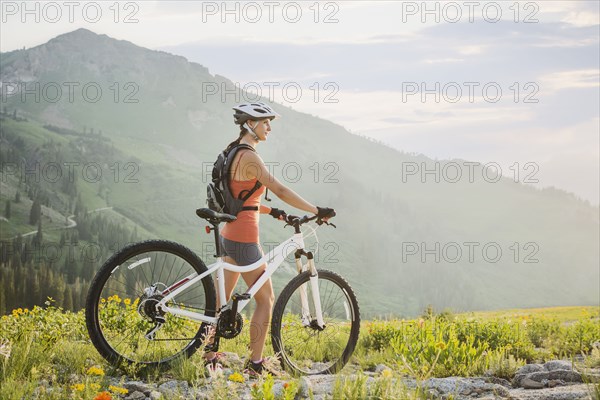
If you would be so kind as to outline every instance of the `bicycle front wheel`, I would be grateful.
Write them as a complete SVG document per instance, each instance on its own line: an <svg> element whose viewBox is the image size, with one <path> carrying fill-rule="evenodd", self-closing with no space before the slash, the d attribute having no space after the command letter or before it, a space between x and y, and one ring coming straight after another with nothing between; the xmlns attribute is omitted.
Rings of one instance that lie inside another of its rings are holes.
<svg viewBox="0 0 600 400"><path fill-rule="evenodd" d="M316 374L333 374L338 372L347 362L353 352L358 339L360 324L359 307L355 296L349 284L338 274L325 270L318 270L318 292L325 326L320 328L317 323L309 272L303 272L290 281L279 297L274 308L271 333L273 347L284 369L293 374L311 375ZM303 308L302 296L305 300Z"/></svg>
<svg viewBox="0 0 600 400"><path fill-rule="evenodd" d="M112 256L100 269L91 283L86 302L86 325L92 342L101 355L116 366L124 362L156 366L168 363L181 356L191 356L203 342L207 329L207 324L176 316L161 309L157 304L168 294L187 281L207 270L201 259L189 249L174 242L151 240L127 246ZM165 305L202 314L214 317L216 305L215 290L210 275L180 293Z"/></svg>

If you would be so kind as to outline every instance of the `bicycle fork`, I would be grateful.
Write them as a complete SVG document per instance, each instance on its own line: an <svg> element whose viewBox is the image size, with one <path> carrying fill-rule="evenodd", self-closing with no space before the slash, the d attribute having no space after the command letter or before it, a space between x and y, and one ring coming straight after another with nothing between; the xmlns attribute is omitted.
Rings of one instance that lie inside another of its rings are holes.
<svg viewBox="0 0 600 400"><path fill-rule="evenodd" d="M300 286L300 293L302 312L302 322L304 326L311 326L319 330L323 330L325 327L321 305L318 283L318 274L315 266L312 252L306 252L301 249L296 251L295 256L295 260L298 273L309 271L310 275L309 282L310 282L312 298L314 306L316 322L317 326L315 326L311 315L308 299L306 282ZM307 257L307 263L303 265L301 259L302 254Z"/></svg>

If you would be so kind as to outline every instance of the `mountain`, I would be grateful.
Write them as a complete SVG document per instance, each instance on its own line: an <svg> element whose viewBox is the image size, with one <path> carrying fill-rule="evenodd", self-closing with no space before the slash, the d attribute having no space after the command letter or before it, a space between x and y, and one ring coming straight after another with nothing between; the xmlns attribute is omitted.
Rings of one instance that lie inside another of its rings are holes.
<svg viewBox="0 0 600 400"><path fill-rule="evenodd" d="M496 181L494 171L466 160L433 160L425 156L401 152L352 133L333 123L277 104L273 105L283 117L273 123L273 135L258 149L278 178L314 204L335 207L337 229L319 228L319 266L341 272L356 289L365 315L417 315L430 303L437 309L448 307L458 310L596 304L599 297L599 208L555 188L540 190L514 181L507 171ZM203 224L194 216L194 209L204 205L207 175L218 151L237 137L230 107L250 95L236 92L233 82L181 57L144 48L80 28L34 48L0 54L3 107L3 161L19 149L30 157L42 143L61 143L62 152L41 149L36 155L46 164L59 153L68 160L85 160L92 155L106 166L102 183L80 179L79 197L82 208L93 209L109 206L128 223L153 236L180 241L199 252L208 264L212 259L212 240L202 232ZM41 182L51 210L60 203L59 211L67 216L78 201L77 193L67 194L50 182ZM261 237L265 250L291 233L269 218L262 218ZM3 239L33 228L10 221L1 222ZM4 202L24 183L9 179L0 199ZM289 271L274 280L279 288L289 277ZM40 101L23 89L34 91L39 82ZM276 198L271 205L293 211ZM73 88L73 99L69 99L68 84ZM103 94L96 100L98 87ZM454 179L457 170L462 178ZM108 143L106 148L95 143Z"/></svg>

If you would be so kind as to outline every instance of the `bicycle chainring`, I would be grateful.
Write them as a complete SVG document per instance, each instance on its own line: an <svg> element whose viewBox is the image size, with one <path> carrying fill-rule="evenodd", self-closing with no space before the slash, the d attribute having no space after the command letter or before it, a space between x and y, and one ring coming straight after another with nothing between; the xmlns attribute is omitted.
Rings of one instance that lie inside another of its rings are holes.
<svg viewBox="0 0 600 400"><path fill-rule="evenodd" d="M226 339L230 339L236 337L241 331L243 327L243 318L240 313L236 313L235 318L232 318L232 309L228 309L221 312L218 319L217 324L217 335Z"/></svg>

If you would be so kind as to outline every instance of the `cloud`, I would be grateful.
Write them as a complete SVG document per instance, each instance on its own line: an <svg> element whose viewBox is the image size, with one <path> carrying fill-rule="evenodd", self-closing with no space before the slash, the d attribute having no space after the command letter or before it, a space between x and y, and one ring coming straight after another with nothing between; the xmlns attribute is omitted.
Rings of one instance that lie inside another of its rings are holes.
<svg viewBox="0 0 600 400"><path fill-rule="evenodd" d="M464 55L471 55L482 54L486 48L488 46L480 45L471 45L467 46L459 46L457 49L458 53Z"/></svg>
<svg viewBox="0 0 600 400"><path fill-rule="evenodd" d="M579 70L573 70L554 72L543 75L539 77L540 86L546 93L551 94L560 90L578 88L596 88L600 87L600 71L596 69L583 69Z"/></svg>
<svg viewBox="0 0 600 400"><path fill-rule="evenodd" d="M423 63L428 64L450 63L456 63L463 62L466 60L459 58L445 58L441 59L429 59L423 60Z"/></svg>

